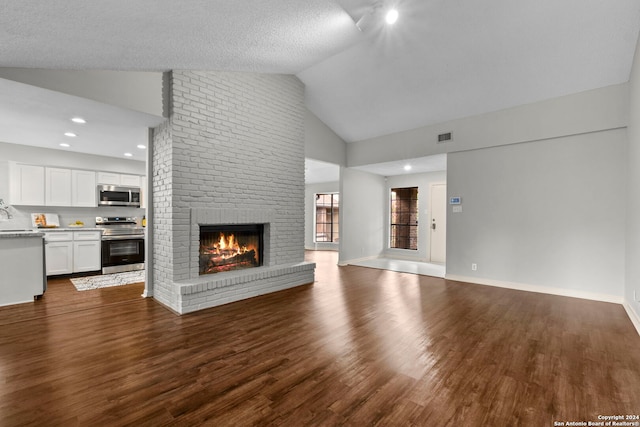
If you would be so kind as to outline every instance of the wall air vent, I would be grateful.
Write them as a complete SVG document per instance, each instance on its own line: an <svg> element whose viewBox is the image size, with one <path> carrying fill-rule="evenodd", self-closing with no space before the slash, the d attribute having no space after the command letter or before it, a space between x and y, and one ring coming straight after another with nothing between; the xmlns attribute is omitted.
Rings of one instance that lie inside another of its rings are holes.
<svg viewBox="0 0 640 427"><path fill-rule="evenodd" d="M443 143L452 140L452 133L450 132L446 133L440 134L438 136L438 143Z"/></svg>

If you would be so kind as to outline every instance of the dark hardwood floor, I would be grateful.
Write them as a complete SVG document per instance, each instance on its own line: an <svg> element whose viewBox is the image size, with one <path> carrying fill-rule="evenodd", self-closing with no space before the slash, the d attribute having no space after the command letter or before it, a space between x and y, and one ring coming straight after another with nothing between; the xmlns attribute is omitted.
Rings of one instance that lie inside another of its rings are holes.
<svg viewBox="0 0 640 427"><path fill-rule="evenodd" d="M141 298L142 284L78 293L67 279L51 281L43 299L31 304L0 308L0 426L124 426L201 425L230 426L264 425L439 426L553 426L555 421L598 421L598 415L640 414L640 338L620 305L473 285L422 276L357 267L337 267L335 252L307 253L309 259L317 262L316 283L179 317L150 299Z"/></svg>

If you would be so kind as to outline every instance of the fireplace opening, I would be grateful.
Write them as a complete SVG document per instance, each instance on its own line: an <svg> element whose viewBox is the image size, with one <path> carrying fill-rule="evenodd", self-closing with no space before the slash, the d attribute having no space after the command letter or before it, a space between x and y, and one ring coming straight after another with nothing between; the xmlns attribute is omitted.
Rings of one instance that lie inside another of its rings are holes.
<svg viewBox="0 0 640 427"><path fill-rule="evenodd" d="M199 274L201 275L257 267L263 265L263 236L264 228L263 224L234 224L230 225L200 225Z"/></svg>

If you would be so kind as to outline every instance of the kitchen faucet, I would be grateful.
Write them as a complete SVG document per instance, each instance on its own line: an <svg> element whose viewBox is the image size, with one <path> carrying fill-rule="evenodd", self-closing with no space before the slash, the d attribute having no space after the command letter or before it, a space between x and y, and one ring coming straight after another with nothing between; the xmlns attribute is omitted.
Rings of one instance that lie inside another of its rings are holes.
<svg viewBox="0 0 640 427"><path fill-rule="evenodd" d="M12 216L9 212L9 206L5 204L3 199L0 199L0 211L4 212L6 215L8 220L12 218Z"/></svg>

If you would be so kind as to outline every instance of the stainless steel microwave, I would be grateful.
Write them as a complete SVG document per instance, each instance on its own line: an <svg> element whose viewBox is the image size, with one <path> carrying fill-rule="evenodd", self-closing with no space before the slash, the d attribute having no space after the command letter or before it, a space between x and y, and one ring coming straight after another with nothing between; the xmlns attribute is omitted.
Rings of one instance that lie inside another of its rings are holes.
<svg viewBox="0 0 640 427"><path fill-rule="evenodd" d="M132 187L108 185L97 185L97 192L98 206L117 206L140 207L140 187Z"/></svg>

